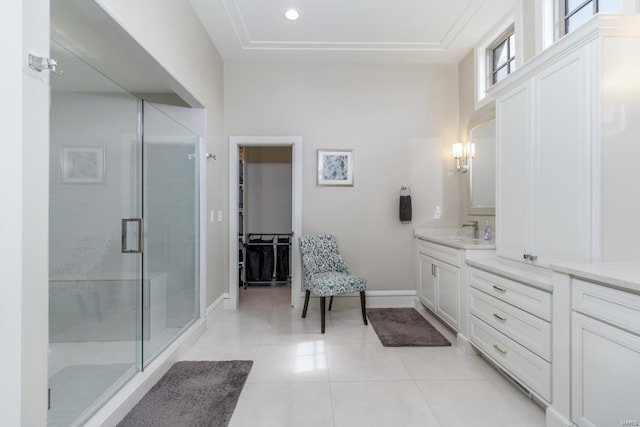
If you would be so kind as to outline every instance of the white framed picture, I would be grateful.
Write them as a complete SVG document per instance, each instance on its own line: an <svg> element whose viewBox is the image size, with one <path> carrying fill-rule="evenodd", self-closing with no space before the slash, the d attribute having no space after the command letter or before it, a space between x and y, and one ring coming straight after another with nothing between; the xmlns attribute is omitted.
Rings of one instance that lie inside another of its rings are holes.
<svg viewBox="0 0 640 427"><path fill-rule="evenodd" d="M316 152L318 156L317 161L317 184L321 186L353 186L354 181L353 166L354 168L353 154L353 150L342 150L336 149L332 150L326 149L320 149Z"/></svg>
<svg viewBox="0 0 640 427"><path fill-rule="evenodd" d="M62 182L69 184L102 184L105 180L105 146L92 146L78 147L66 146L62 148L62 157L61 161L62 171Z"/></svg>

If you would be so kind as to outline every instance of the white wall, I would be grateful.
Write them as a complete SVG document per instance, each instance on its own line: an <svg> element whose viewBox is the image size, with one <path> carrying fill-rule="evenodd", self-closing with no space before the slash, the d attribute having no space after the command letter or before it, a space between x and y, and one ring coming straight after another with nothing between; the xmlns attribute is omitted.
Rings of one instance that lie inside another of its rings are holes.
<svg viewBox="0 0 640 427"><path fill-rule="evenodd" d="M4 367L3 380L0 384L0 412L9 426L20 426L21 392L21 361L22 353L20 320L23 302L22 297L22 251L15 248L22 249L22 207L21 196L22 186L21 177L23 168L22 89L22 9L20 0L12 0L0 3L0 25L4 35L18 42L8 44L4 52L6 64L0 70L0 85L3 101L0 105L0 114L4 137L9 141L15 141L15 144L3 144L0 160L0 203L0 220L3 236L0 240L0 272L6 285L0 303L0 338L3 343L3 350L0 354L0 364Z"/></svg>
<svg viewBox="0 0 640 427"><path fill-rule="evenodd" d="M354 273L366 276L371 290L414 290L412 239L413 228L419 226L455 226L459 221L457 176L448 169L448 149L457 136L457 67L445 65L325 64L308 63L254 64L226 63L225 68L225 127L228 135L301 135L303 150L303 233L327 232L336 235L342 252ZM320 148L354 149L355 186L351 187L317 187L316 182L316 151ZM398 221L399 190L402 185L411 185L414 210L413 223L405 226ZM438 221L431 219L435 205L442 205L443 217Z"/></svg>
<svg viewBox="0 0 640 427"><path fill-rule="evenodd" d="M247 233L290 233L292 229L292 170L291 147L244 147L245 168L244 185L246 193L245 219L247 224Z"/></svg>
<svg viewBox="0 0 640 427"><path fill-rule="evenodd" d="M0 341L2 345L0 361L3 371L0 383L0 411L3 426L46 426L47 366L47 329L48 307L47 279L48 167L48 73L38 73L26 67L26 58L29 51L48 57L49 47L49 2L42 0L3 0L0 5L0 26L4 38L11 41L3 50L4 63L0 70L0 93L3 100L0 113L4 141L0 158L0 220L2 235L0 242L0 276L4 285L0 302Z"/></svg>
<svg viewBox="0 0 640 427"><path fill-rule="evenodd" d="M228 203L228 176L227 165L224 160L228 155L228 148L223 138L223 74L222 61L188 1L174 1L160 2L153 0L141 0L133 2L126 0L98 0L99 4L156 60L206 108L206 151L217 155L218 161L207 161L207 210L226 210ZM206 304L209 305L228 289L228 214L222 222L209 223L206 232L207 267L206 272Z"/></svg>

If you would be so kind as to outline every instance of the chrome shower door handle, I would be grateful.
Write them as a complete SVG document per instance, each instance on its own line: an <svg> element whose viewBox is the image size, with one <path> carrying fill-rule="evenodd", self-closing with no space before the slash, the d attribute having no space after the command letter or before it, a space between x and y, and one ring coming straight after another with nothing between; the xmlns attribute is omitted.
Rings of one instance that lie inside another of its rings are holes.
<svg viewBox="0 0 640 427"><path fill-rule="evenodd" d="M143 229L143 218L122 218L122 241L121 253L142 253L143 251L142 233Z"/></svg>

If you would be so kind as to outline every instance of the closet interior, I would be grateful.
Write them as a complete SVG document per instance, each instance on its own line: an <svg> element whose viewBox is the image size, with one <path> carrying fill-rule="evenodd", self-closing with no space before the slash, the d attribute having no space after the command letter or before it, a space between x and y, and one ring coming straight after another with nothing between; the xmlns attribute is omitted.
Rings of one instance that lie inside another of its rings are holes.
<svg viewBox="0 0 640 427"><path fill-rule="evenodd" d="M245 289L249 286L282 285L291 283L290 263L292 239L292 147L272 146L265 147L239 146L238 187L238 219L239 263L238 267L239 285Z"/></svg>

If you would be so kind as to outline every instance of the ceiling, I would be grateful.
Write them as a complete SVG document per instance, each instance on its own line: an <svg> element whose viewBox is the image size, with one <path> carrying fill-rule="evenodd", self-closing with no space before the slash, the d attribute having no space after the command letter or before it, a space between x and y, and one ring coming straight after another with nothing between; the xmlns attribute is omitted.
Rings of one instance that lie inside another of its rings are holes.
<svg viewBox="0 0 640 427"><path fill-rule="evenodd" d="M217 48L224 61L266 61L301 60L367 62L398 62L457 63L471 50L474 45L512 9L515 0L189 0ZM294 22L284 19L284 13L289 7L300 11L300 18Z"/></svg>

